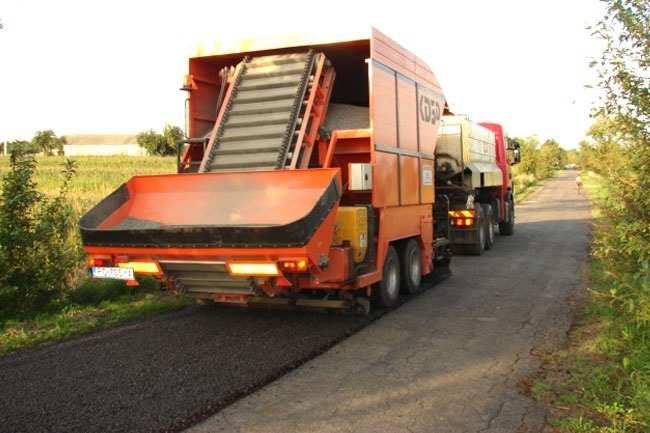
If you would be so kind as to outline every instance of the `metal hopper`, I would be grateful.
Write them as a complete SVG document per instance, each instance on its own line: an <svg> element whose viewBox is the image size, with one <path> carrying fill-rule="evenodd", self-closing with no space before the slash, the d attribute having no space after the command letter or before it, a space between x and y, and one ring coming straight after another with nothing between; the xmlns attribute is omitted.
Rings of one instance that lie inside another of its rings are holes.
<svg viewBox="0 0 650 433"><path fill-rule="evenodd" d="M311 170L232 172L147 176L136 176L121 186L87 213L80 221L83 243L88 246L189 247L259 247L300 246L306 244L321 222L338 202L341 188L338 169L309 169Z"/></svg>

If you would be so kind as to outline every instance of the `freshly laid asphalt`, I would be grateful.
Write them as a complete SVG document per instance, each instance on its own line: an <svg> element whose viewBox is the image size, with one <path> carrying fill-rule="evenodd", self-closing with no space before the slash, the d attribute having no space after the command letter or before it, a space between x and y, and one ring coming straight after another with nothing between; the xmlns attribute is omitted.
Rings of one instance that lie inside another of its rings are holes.
<svg viewBox="0 0 650 433"><path fill-rule="evenodd" d="M142 432L175 431L194 425L192 432L496 432L539 431L544 416L539 406L518 392L518 381L539 365L532 353L561 341L569 325L568 295L581 284L580 271L588 245L589 205L576 191L571 172L550 181L518 210L516 233L511 237L498 237L496 247L481 257L454 257L451 277L381 318L311 312L256 311L216 308L192 308L35 350L27 350L0 358L0 432ZM331 349L303 364L333 345Z"/></svg>
<svg viewBox="0 0 650 433"><path fill-rule="evenodd" d="M203 307L175 313L35 351L29 351L0 358L0 433L72 432L86 433L172 431L178 430L214 412L225 404L280 375L366 324L371 318L357 316L299 312L261 311Z"/></svg>
<svg viewBox="0 0 650 433"><path fill-rule="evenodd" d="M537 353L552 350L564 341L570 325L569 299L582 285L581 272L589 244L590 211L588 201L576 192L574 173L564 173L548 182L526 202L517 208L517 223L514 237L498 237L495 248L481 257L454 257L451 277L368 326L323 354L190 429L188 433L473 433L540 432L544 425L545 409L520 392L528 376L538 370L540 363Z"/></svg>

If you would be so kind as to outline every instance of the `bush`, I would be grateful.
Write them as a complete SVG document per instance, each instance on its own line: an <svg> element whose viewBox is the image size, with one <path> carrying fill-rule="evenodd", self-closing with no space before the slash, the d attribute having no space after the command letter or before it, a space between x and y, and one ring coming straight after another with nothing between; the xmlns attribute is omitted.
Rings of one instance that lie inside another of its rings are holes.
<svg viewBox="0 0 650 433"><path fill-rule="evenodd" d="M163 134L159 134L152 130L142 132L137 135L137 143L147 151L149 155L167 156L176 154L176 142L184 137L183 131L178 127L169 125L165 125L163 132Z"/></svg>
<svg viewBox="0 0 650 433"><path fill-rule="evenodd" d="M0 314L22 314L43 308L57 296L62 299L67 289L71 286L73 275L81 258L81 250L75 236L76 217L67 199L67 192L75 172L75 165L73 161L67 160L62 172L63 180L58 194L54 198L49 198L38 192L34 180L36 162L33 156L15 150L10 157L10 170L2 177L2 192L0 196Z"/></svg>

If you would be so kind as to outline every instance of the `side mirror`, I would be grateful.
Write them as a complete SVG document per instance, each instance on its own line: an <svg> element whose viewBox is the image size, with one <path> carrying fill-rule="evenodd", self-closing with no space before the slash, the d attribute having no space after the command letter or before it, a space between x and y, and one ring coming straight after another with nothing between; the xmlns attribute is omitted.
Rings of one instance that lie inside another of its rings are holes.
<svg viewBox="0 0 650 433"><path fill-rule="evenodd" d="M511 141L507 149L507 154L508 164L513 165L517 164L521 161L521 157L520 144L515 141Z"/></svg>
<svg viewBox="0 0 650 433"><path fill-rule="evenodd" d="M514 149L514 160L513 164L516 164L520 162L521 160L521 156L520 145L517 143Z"/></svg>

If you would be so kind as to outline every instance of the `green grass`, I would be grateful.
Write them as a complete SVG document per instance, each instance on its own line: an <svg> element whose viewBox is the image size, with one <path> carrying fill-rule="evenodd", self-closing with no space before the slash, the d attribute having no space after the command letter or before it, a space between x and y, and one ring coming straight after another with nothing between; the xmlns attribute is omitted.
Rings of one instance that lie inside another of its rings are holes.
<svg viewBox="0 0 650 433"><path fill-rule="evenodd" d="M176 171L176 157L157 157L147 156L143 157L127 156L76 156L70 158L77 162L77 173L74 179L69 194L75 208L80 214L86 211L134 175L141 175L172 173ZM61 183L60 173L66 157L52 156L53 157L37 156L38 167L36 177L38 188L41 192L52 195L56 194ZM0 177L9 170L9 157L1 156L0 161Z"/></svg>
<svg viewBox="0 0 650 433"><path fill-rule="evenodd" d="M58 341L140 317L180 308L187 304L187 300L161 294L156 288L152 280L143 280L141 288L128 289L122 281L101 281L86 279L83 263L79 263L79 279L65 298L54 303L44 310L21 317L0 317L0 354L48 341ZM175 172L175 158L118 156L93 157L88 156L70 158L77 162L77 173L74 178L68 195L78 215L82 214L134 175L158 174ZM61 182L61 173L65 157L37 157L38 164L35 178L38 190L47 195L57 195ZM9 170L9 157L0 157L0 177Z"/></svg>
<svg viewBox="0 0 650 433"><path fill-rule="evenodd" d="M45 312L29 319L19 320L14 319L4 321L0 326L0 355L31 346L46 342L59 341L100 329L106 328L123 322L167 311L180 309L186 305L186 300L158 293L143 292L131 295L124 295L111 300L104 300L95 305L85 305L71 304L67 305L57 312Z"/></svg>
<svg viewBox="0 0 650 433"><path fill-rule="evenodd" d="M650 433L650 318L645 315L650 304L650 286L629 273L616 271L624 268L617 261L616 255L605 256L595 253L590 256L587 271L587 291L570 334L568 347L545 356L543 373L530 388L532 397L545 403L550 411L549 425L556 431L566 433ZM614 242L612 233L616 229L597 205L608 199L605 180L592 173L582 173L586 193L594 203L594 244L600 248Z"/></svg>
<svg viewBox="0 0 650 433"><path fill-rule="evenodd" d="M524 173L519 173L515 170L513 170L513 175L512 180L514 188L515 194L515 203L522 203L528 196L533 193L540 184L540 180L534 176L530 174Z"/></svg>

